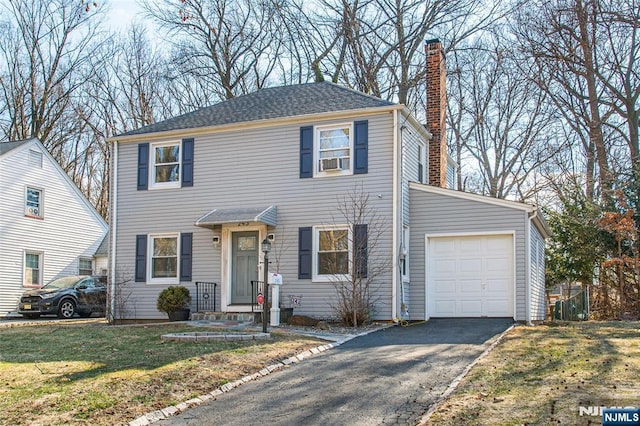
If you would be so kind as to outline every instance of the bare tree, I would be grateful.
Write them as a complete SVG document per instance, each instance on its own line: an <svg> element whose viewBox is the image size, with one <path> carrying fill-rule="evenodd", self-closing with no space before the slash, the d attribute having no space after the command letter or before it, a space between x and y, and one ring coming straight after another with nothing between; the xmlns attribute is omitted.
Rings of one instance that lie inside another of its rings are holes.
<svg viewBox="0 0 640 426"><path fill-rule="evenodd" d="M333 224L325 230L320 231L319 238L318 268L322 273L332 275L337 297L333 308L338 318L346 325L357 326L367 322L371 319L371 311L377 298L377 279L390 271L390 259L381 252L382 237L388 232L387 219L376 214L369 202L369 193L365 192L363 185L359 183L348 193L338 199Z"/></svg>
<svg viewBox="0 0 640 426"><path fill-rule="evenodd" d="M100 44L100 38L93 23L100 11L91 4L72 0L53 0L49 2L35 2L24 0L16 0L3 4L0 9L3 33L0 39L0 63L4 64L0 70L0 94L5 113L0 122L0 127L4 138L16 140L37 136L63 166L67 162L63 155L66 139L75 129L67 124L71 115L73 97L81 90L90 70L86 66L94 53L95 45Z"/></svg>
<svg viewBox="0 0 640 426"><path fill-rule="evenodd" d="M161 3L149 0L143 0L142 4L150 17L171 36L173 46L173 64L179 71L197 79L197 83L206 87L209 94L216 93L220 99L227 99L254 91L266 85L274 70L281 46L276 18L276 7L268 0L257 2L249 0L186 0L178 7L172 3Z"/></svg>
<svg viewBox="0 0 640 426"><path fill-rule="evenodd" d="M602 101L605 93L598 77L598 61L597 54L601 40L601 32L598 26L598 17L603 4L596 0L531 0L521 7L514 23L513 31L521 42L522 48L532 60L524 70L549 96L549 100L566 116L566 121L577 132L586 132L585 143L582 148L588 160L586 172L587 176L585 192L592 199L595 195L594 176L597 172L598 182L603 194L608 197L613 184L613 176L609 162L609 147L604 136L603 126L612 112ZM611 48L614 40L610 40Z"/></svg>
<svg viewBox="0 0 640 426"><path fill-rule="evenodd" d="M510 49L497 40L488 41L487 37L468 46L468 49L452 52L448 58L448 66L454 70L450 74L451 88L448 100L448 121L451 129L450 136L454 146L458 147L458 162L464 154L469 157L465 165L478 173L478 187L469 189L497 198L531 199L537 188L532 178L539 167L558 153L563 142L553 134L555 128L546 93L542 91L520 72L509 53Z"/></svg>
<svg viewBox="0 0 640 426"><path fill-rule="evenodd" d="M51 2L34 2L16 0L0 5L0 17L3 34L0 43L0 137L12 140L38 137L56 160L105 217L107 208L107 196L102 190L104 175L104 150L91 139L87 126L78 115L78 103L87 91L86 84L92 74L99 71L103 63L104 34L100 33L95 24L102 12L92 3L67 0L55 0Z"/></svg>
<svg viewBox="0 0 640 426"><path fill-rule="evenodd" d="M134 318L135 316L135 303L133 306L129 303L132 293L130 285L133 281L133 275L130 271L117 269L115 276L115 282L108 284L108 300L113 302L107 305L107 310L106 317L109 323L113 324L130 316L132 310L134 310Z"/></svg>
<svg viewBox="0 0 640 426"><path fill-rule="evenodd" d="M76 153L69 153L69 158L76 158L66 169L80 188L104 217L108 217L109 171L110 151L105 139L127 131L151 124L160 119L169 118L176 107L168 89L169 83L165 77L166 61L153 47L146 36L145 30L139 26L133 26L125 36L112 36L110 43L102 46L101 55L96 55L96 63L91 62L93 73L86 83L86 90L75 99L73 122L78 130L71 137L72 143L68 144ZM108 57L109 61L102 61L99 57Z"/></svg>
<svg viewBox="0 0 640 426"><path fill-rule="evenodd" d="M598 50L596 58L599 65L596 70L598 78L606 88L610 98L612 108L625 123L626 131L621 133L628 144L632 160L635 164L640 156L639 139L640 109L640 9L637 3L629 0L613 0L601 9L599 25L603 33L603 39L607 41L607 48Z"/></svg>

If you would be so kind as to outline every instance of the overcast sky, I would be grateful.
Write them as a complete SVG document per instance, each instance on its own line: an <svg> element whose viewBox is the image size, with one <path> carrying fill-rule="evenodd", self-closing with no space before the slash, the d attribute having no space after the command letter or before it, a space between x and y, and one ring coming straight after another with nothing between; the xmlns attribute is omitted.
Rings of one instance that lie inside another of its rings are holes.
<svg viewBox="0 0 640 426"><path fill-rule="evenodd" d="M137 0L107 0L106 3L108 7L107 13L109 27L119 30L126 30L135 19L141 19L139 15L141 10L136 1Z"/></svg>

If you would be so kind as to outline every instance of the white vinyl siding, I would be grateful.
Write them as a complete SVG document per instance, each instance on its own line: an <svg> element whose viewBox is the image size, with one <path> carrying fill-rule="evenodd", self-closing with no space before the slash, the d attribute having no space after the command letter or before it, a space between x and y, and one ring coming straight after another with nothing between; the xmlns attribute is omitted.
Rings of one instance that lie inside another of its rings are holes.
<svg viewBox="0 0 640 426"><path fill-rule="evenodd" d="M294 313L322 318L332 315L331 307L337 291L331 284L316 284L310 279L298 279L298 228L343 223L336 211L338 198L360 184L370 195L369 204L379 217L392 218L393 114L385 113L356 117L349 115L333 120L313 120L256 129L239 128L232 131L222 131L196 137L194 157L194 187L171 192L170 198L165 191L137 191L137 146L135 142L118 144L118 203L117 210L116 269L134 271L136 235L166 232L166 223L171 223L172 229L193 233L193 260L192 283L186 283L195 296L195 281L217 282L218 302L223 281L221 256L226 256L224 244L212 245L212 237L222 232L193 226L195 220L214 209L250 207L277 205L277 226L268 228L267 233L275 233L275 242L270 255L270 272L278 271L283 277L281 299L286 305L292 296L303 296ZM337 127L357 120L368 120L368 174L346 175L333 179L299 179L300 126ZM161 286L147 286L136 283L132 285L131 301L135 300L135 311L132 306L129 313L140 318L165 318L154 306ZM376 318L391 319L392 279L390 270L377 278ZM392 256L391 225L378 241L378 251L384 256ZM268 165L266 173L262 165Z"/></svg>
<svg viewBox="0 0 640 426"><path fill-rule="evenodd" d="M0 244L2 255L0 259L0 316L15 310L18 300L24 289L24 250L39 253L45 253L42 259L42 283L46 284L53 279L68 275L76 275L79 267L78 257L92 257L107 231L107 225L82 196L71 180L38 142L34 140L16 148L0 156ZM25 216L25 187L41 188L46 196L46 220L36 220ZM42 152L42 167L31 164L32 150ZM21 170L17 175L15 170Z"/></svg>

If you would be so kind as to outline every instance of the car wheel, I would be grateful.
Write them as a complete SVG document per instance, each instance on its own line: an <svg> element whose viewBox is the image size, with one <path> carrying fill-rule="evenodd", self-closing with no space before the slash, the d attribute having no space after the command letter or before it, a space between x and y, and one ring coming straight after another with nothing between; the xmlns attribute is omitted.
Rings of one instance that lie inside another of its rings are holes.
<svg viewBox="0 0 640 426"><path fill-rule="evenodd" d="M75 303L70 299L63 299L60 303L58 309L58 315L57 313L58 318L63 318L67 319L72 318L75 313L76 309Z"/></svg>
<svg viewBox="0 0 640 426"><path fill-rule="evenodd" d="M40 317L40 314L23 314L24 317L28 319L35 319Z"/></svg>

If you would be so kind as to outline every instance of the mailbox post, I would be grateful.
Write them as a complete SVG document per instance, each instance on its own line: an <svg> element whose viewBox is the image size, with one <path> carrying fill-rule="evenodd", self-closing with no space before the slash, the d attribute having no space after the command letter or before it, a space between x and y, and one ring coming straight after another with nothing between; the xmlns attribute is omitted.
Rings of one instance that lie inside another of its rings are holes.
<svg viewBox="0 0 640 426"><path fill-rule="evenodd" d="M264 255L263 274L263 282L264 300L262 318L262 323L263 333L267 333L268 311L268 296L269 292L268 285L268 266L269 264L268 255L271 249L271 244L268 238L265 238L261 244L261 248Z"/></svg>

